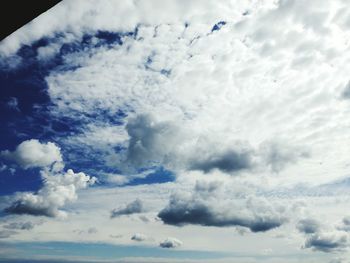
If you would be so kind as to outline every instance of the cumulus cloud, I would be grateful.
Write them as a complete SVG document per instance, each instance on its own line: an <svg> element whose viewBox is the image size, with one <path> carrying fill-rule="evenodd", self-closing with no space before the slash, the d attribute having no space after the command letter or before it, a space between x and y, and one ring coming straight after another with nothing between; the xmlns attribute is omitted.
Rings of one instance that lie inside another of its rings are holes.
<svg viewBox="0 0 350 263"><path fill-rule="evenodd" d="M129 215L137 213L141 213L145 211L142 201L139 199L137 199L132 202L128 204L123 208L117 209L112 210L111 214L111 218L119 217L120 216L125 215Z"/></svg>
<svg viewBox="0 0 350 263"><path fill-rule="evenodd" d="M229 201L215 197L215 193L220 186L211 183L208 185L197 183L193 195L184 195L176 194L171 196L168 206L159 212L158 217L166 224L181 226L188 224L194 224L206 226L214 226L218 227L237 226L249 228L252 232L264 232L279 227L284 223L286 219L279 210L275 208L266 200L258 198L250 198L246 200L234 200Z"/></svg>
<svg viewBox="0 0 350 263"><path fill-rule="evenodd" d="M77 198L77 190L85 188L95 183L95 178L88 176L81 172L79 173L75 173L70 169L66 172L54 173L46 171L42 171L41 173L44 180L44 186L36 193L27 192L19 193L14 197L14 201L10 206L5 209L5 212L12 214L27 214L37 216L46 216L51 217L64 216L65 212L59 209L62 207L68 202L74 202Z"/></svg>
<svg viewBox="0 0 350 263"><path fill-rule="evenodd" d="M310 235L307 239L304 247L307 248L311 248L314 250L325 252L329 252L340 251L344 250L348 245L348 236L343 232L344 233L338 232L332 232L330 233L317 233Z"/></svg>
<svg viewBox="0 0 350 263"><path fill-rule="evenodd" d="M308 157L308 152L300 147L292 147L288 145L274 141L262 143L258 149L255 149L247 143L239 140L234 140L226 141L225 144L211 136L203 136L194 132L190 133L186 131L175 122L157 120L150 115L142 114L128 120L126 130L129 136L128 146L126 156L126 162L135 168L148 167L155 165L162 165L170 169L179 170L195 170L207 173L218 170L224 173L233 174L246 170L253 171L256 167L265 168L270 168L274 171L280 171L290 163L295 163L298 159Z"/></svg>
<svg viewBox="0 0 350 263"><path fill-rule="evenodd" d="M302 233L308 234L312 234L317 232L319 231L321 226L319 222L313 219L301 219L297 224L297 229Z"/></svg>
<svg viewBox="0 0 350 263"><path fill-rule="evenodd" d="M203 171L203 172L207 173L215 169L217 169L227 173L235 172L240 170L252 168L251 152L245 151L240 152L233 150L229 150L221 153L211 153L211 155L204 157L199 157L202 159L194 160L190 165L190 169Z"/></svg>
<svg viewBox="0 0 350 263"><path fill-rule="evenodd" d="M131 241L132 240L140 242L147 240L147 236L143 234L137 233L136 233L131 237Z"/></svg>
<svg viewBox="0 0 350 263"><path fill-rule="evenodd" d="M173 248L180 247L183 243L179 240L175 238L171 237L168 237L168 238L161 242L160 242L159 246L163 248Z"/></svg>
<svg viewBox="0 0 350 263"><path fill-rule="evenodd" d="M36 167L47 167L55 163L62 163L62 157L60 152L60 148L54 143L50 142L45 143L41 143L40 141L33 139L22 142L16 147L15 151L11 152L7 150L1 151L0 156L4 158L15 162L23 168L26 169Z"/></svg>

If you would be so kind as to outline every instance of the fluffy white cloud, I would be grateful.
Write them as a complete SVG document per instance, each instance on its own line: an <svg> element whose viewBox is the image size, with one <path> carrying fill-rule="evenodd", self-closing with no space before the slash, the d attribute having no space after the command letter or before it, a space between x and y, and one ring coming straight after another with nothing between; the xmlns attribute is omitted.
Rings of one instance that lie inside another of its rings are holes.
<svg viewBox="0 0 350 263"><path fill-rule="evenodd" d="M60 152L60 148L54 143L50 142L45 143L41 143L40 141L33 139L22 142L16 147L15 151L11 152L7 150L1 151L0 156L4 158L15 162L23 168L26 169L36 167L46 167L50 166L55 163L62 166L62 157Z"/></svg>
<svg viewBox="0 0 350 263"><path fill-rule="evenodd" d="M19 193L15 196L12 204L4 210L6 212L12 214L26 214L38 216L46 216L50 217L65 216L66 214L64 211L60 210L67 202L74 202L77 198L77 190L83 189L90 185L94 184L95 178L88 176L81 172L79 173L75 173L70 169L65 172L55 173L47 171L42 171L41 173L44 180L44 186L36 193L27 192Z"/></svg>

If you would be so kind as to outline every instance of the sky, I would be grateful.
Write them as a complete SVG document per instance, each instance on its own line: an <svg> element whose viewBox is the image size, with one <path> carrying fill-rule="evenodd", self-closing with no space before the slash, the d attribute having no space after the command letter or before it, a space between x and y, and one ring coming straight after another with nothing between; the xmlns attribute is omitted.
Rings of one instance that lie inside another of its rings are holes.
<svg viewBox="0 0 350 263"><path fill-rule="evenodd" d="M71 262L168 263L183 262L262 263L269 262L350 263L350 174L350 77L350 7L346 0L251 0L247 1L153 0L146 1L132 0L64 0L0 42L0 262Z"/></svg>

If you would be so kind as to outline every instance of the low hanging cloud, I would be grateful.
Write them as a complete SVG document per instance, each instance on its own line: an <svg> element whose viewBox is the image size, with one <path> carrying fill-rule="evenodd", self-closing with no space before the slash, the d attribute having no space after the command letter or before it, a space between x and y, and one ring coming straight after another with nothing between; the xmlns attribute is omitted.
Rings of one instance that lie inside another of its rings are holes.
<svg viewBox="0 0 350 263"><path fill-rule="evenodd" d="M52 174L52 172L42 171L41 174L44 180L44 186L36 193L27 192L23 193L18 193L13 203L5 209L5 212L12 214L27 214L37 216L44 216L51 217L64 216L66 212L59 210L68 202L74 202L77 198L77 190L86 188L90 185L94 184L96 178L88 176L81 172L79 173L74 173L70 168L67 172L63 173Z"/></svg>
<svg viewBox="0 0 350 263"><path fill-rule="evenodd" d="M145 211L142 201L139 199L137 199L132 202L128 204L123 208L111 210L111 218L119 217L120 216L125 215L129 215L137 213L141 213Z"/></svg>
<svg viewBox="0 0 350 263"><path fill-rule="evenodd" d="M17 234L18 232L11 230L0 230L0 239L4 238L8 238L12 236L13 235Z"/></svg>
<svg viewBox="0 0 350 263"><path fill-rule="evenodd" d="M29 221L25 222L14 222L4 225L3 227L7 229L16 230L30 230L34 228L35 226L35 224Z"/></svg>
<svg viewBox="0 0 350 263"><path fill-rule="evenodd" d="M252 155L250 151L242 151L229 150L219 153L214 153L204 158L195 160L194 162L190 164L190 170L199 170L205 173L211 172L212 170L217 169L222 171L228 173L236 172L241 170L246 169L252 168L253 165L252 160Z"/></svg>
<svg viewBox="0 0 350 263"><path fill-rule="evenodd" d="M249 229L253 232L264 232L281 226L286 220L281 210L276 209L264 199L252 198L245 200L225 200L215 196L215 192L220 190L220 185L209 184L207 187L197 184L192 195L184 195L176 194L171 196L168 206L159 212L158 216L165 224L181 226L188 224L219 227L236 226L244 227Z"/></svg>
<svg viewBox="0 0 350 263"><path fill-rule="evenodd" d="M182 241L181 241L177 239L172 237L168 237L168 238L161 242L160 242L159 246L163 248L174 248L179 247L183 244Z"/></svg>
<svg viewBox="0 0 350 263"><path fill-rule="evenodd" d="M0 152L0 156L5 159L12 161L16 163L24 169L27 169L37 167L47 167L55 163L62 163L62 157L60 152L60 148L55 144L51 142L43 143L35 139L31 139L23 142L17 146L17 147L13 152L6 150Z"/></svg>
<svg viewBox="0 0 350 263"><path fill-rule="evenodd" d="M297 226L296 226L299 231L299 232L307 234L311 234L315 233L319 231L321 226L319 222L313 219L301 219L297 224Z"/></svg>
<svg viewBox="0 0 350 263"><path fill-rule="evenodd" d="M143 234L139 233L135 233L131 238L131 240L141 242L147 240L147 236Z"/></svg>
<svg viewBox="0 0 350 263"><path fill-rule="evenodd" d="M304 248L310 248L316 251L329 252L341 251L345 250L348 246L348 237L346 233L342 232L331 232L329 233L316 233L309 236L306 241L305 244Z"/></svg>
<svg viewBox="0 0 350 263"><path fill-rule="evenodd" d="M322 224L318 221L313 219L304 219L299 221L296 226L299 231L300 232L305 234L306 241L303 247L305 249L311 249L315 251L319 251L327 253L337 252L341 251L345 251L349 246L349 236L347 232L350 221L348 221L349 217L345 217L343 220L341 225L336 226L327 224L328 225Z"/></svg>

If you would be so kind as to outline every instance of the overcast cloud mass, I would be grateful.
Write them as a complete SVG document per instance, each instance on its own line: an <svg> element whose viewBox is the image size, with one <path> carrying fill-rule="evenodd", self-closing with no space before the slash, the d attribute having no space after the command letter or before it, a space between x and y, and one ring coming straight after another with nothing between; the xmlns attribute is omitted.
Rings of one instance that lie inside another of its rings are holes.
<svg viewBox="0 0 350 263"><path fill-rule="evenodd" d="M12 260L35 260L49 262L263 262L350 263L349 163L350 149L350 51L350 4L344 0L251 0L247 1L155 0L146 1L124 0L64 0L0 42L0 263Z"/></svg>

